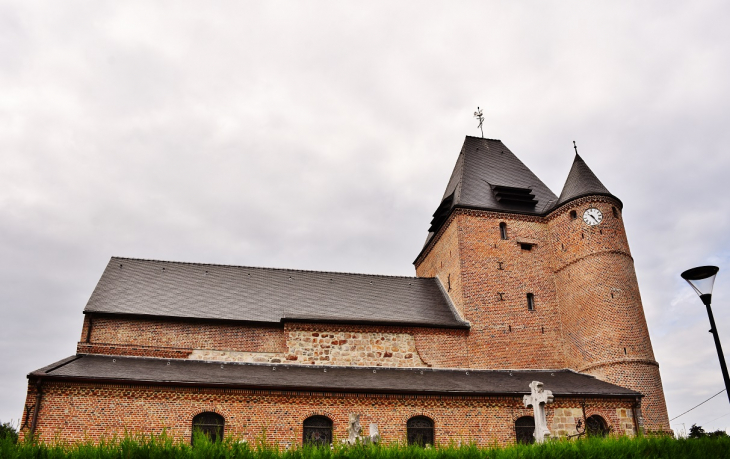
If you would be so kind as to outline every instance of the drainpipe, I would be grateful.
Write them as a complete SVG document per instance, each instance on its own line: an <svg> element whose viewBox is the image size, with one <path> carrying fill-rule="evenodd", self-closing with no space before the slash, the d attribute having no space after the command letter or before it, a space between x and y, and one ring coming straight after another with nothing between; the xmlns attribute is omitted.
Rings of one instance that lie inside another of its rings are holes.
<svg viewBox="0 0 730 459"><path fill-rule="evenodd" d="M632 413L635 432L635 436L638 436L642 434L640 430L639 425L638 412L640 404L640 400L638 396L635 400L634 404L632 406Z"/></svg>
<svg viewBox="0 0 730 459"><path fill-rule="evenodd" d="M39 378L36 382L36 399L34 413L32 421L30 430L30 434L31 438L34 438L37 425L38 418L42 397L42 378Z"/></svg>

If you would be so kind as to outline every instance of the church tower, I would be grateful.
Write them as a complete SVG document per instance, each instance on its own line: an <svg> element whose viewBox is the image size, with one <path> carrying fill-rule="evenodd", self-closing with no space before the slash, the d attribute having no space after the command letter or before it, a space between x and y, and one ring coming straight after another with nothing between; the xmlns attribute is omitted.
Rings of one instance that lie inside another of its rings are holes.
<svg viewBox="0 0 730 459"><path fill-rule="evenodd" d="M606 189L577 154L561 195L557 196L499 140L467 137L441 202L434 214L426 243L414 263L418 277L438 277L459 315L471 325L465 340L463 367L483 369L524 369L569 368L643 393L642 410L645 428L652 430L669 430L669 425L659 372L652 350L633 264L621 216L622 203Z"/></svg>
<svg viewBox="0 0 730 459"><path fill-rule="evenodd" d="M669 429L668 419L658 364L655 359L644 313L634 266L622 218L622 202L610 193L577 153L556 207L546 216L554 244L554 259L555 283L565 344L566 366L577 371L594 375L600 379L641 392L644 396L642 407L645 429L653 431Z"/></svg>

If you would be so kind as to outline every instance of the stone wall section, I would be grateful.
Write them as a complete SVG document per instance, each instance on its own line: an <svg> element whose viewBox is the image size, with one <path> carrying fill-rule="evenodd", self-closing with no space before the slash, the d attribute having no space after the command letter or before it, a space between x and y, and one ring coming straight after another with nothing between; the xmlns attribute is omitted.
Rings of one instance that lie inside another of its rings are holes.
<svg viewBox="0 0 730 459"><path fill-rule="evenodd" d="M266 443L283 448L302 444L302 423L308 416L325 415L333 421L334 442L347 437L348 417L350 413L360 414L365 431L371 422L377 423L383 441L406 443L406 421L413 416L425 415L434 421L436 442L474 442L479 445L508 444L515 442L514 421L521 416L532 415L532 410L524 408L521 397L471 397L341 393L289 392L159 386L45 382L42 386L42 401L36 431L41 441L51 441L60 437L68 441L97 441L105 437L130 433L160 434L164 430L175 438L190 441L193 417L201 412L214 411L225 418L225 434L252 442L265 436ZM585 400L587 414L600 414L618 435L632 433L625 413L629 412L634 399L589 399ZM573 414L584 400L556 397L547 409L548 425L556 427L571 422L566 410ZM31 381L26 404L28 408L20 436L26 436L32 418L35 399L35 384Z"/></svg>
<svg viewBox="0 0 730 459"><path fill-rule="evenodd" d="M286 362L304 364L353 366L419 367L426 366L419 356L413 336L407 333L400 333L349 331L326 331L290 330L287 342L288 350L285 357Z"/></svg>

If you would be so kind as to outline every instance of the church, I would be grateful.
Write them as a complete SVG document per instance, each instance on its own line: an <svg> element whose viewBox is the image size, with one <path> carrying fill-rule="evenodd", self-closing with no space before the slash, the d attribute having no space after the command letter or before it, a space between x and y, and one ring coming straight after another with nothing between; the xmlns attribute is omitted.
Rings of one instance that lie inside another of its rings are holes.
<svg viewBox="0 0 730 459"><path fill-rule="evenodd" d="M307 443L332 443L347 438L352 415L359 417L365 435L374 428L382 442L441 444L455 442L488 445L533 441L534 413L522 400L536 380L554 395L544 409L550 437L569 437L588 432L631 436L641 431L670 431L659 368L654 356L622 216L623 202L611 194L577 153L559 197L500 141L466 136L441 202L436 204L424 246L415 257L415 277L405 277L262 268L112 257L86 305L76 354L28 374L28 388L20 435L74 441L131 433L166 433L188 442L197 428L213 437L230 436L247 442L262 438L281 449Z"/></svg>

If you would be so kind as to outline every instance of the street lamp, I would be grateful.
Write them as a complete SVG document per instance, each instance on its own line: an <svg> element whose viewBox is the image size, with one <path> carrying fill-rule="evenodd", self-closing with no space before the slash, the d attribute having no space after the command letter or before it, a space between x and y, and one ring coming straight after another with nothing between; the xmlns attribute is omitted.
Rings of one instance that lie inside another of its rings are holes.
<svg viewBox="0 0 730 459"><path fill-rule="evenodd" d="M711 327L710 331L713 335L722 371L727 395L730 401L730 379L725 360L711 308L711 302L712 290L715 278L719 270L717 266L701 266L684 271L681 275L691 286L695 290L706 307Z"/></svg>

